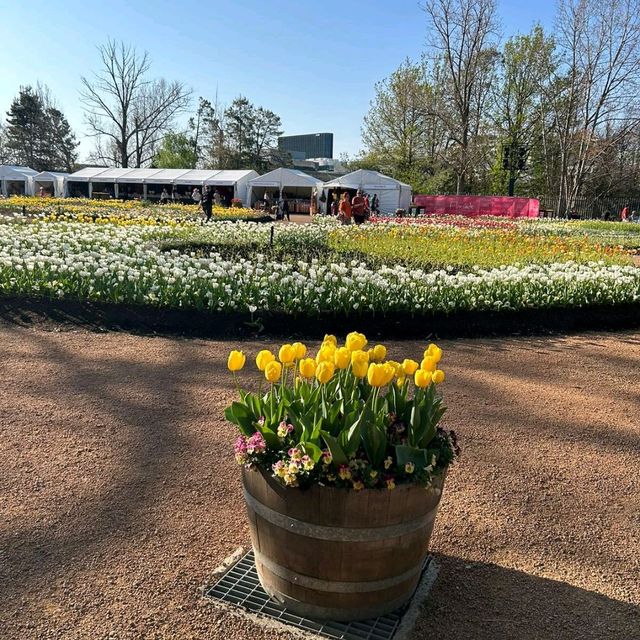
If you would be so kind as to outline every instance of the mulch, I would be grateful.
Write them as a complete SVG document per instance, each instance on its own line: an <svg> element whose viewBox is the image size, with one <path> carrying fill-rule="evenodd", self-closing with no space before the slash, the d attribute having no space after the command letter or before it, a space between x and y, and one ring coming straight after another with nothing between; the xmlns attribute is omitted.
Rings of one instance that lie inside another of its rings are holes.
<svg viewBox="0 0 640 640"><path fill-rule="evenodd" d="M90 331L52 324L23 327L0 322L0 636L5 640L80 639L283 639L289 637L214 607L202 598L200 586L210 584L213 569L238 547L250 544L238 472L232 457L233 428L222 419L222 411L236 394L224 362L233 342ZM640 389L639 382L640 332L614 334L444 341L445 395L450 408L444 420L459 433L464 455L450 473L431 543L441 573L419 617L413 638L629 640L638 636L640 625ZM424 348L424 342L401 341L387 344L395 359L412 356ZM253 354L273 339L244 341L241 348ZM256 380L253 374L243 372L243 380Z"/></svg>

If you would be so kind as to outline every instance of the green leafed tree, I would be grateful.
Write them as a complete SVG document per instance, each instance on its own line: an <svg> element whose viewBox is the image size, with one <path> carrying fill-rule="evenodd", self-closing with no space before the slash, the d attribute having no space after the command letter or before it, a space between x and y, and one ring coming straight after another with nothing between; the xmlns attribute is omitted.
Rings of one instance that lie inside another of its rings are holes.
<svg viewBox="0 0 640 640"><path fill-rule="evenodd" d="M7 114L5 133L7 153L14 162L28 166L38 171L48 170L61 171L72 171L77 158L77 140L64 114L56 105L47 87L43 85L35 88L28 86L20 88L18 95L13 101Z"/></svg>
<svg viewBox="0 0 640 640"><path fill-rule="evenodd" d="M193 141L189 136L183 133L178 133L173 132L165 134L159 148L153 160L152 165L155 168L187 168L194 167L196 162L196 154Z"/></svg>
<svg viewBox="0 0 640 640"><path fill-rule="evenodd" d="M506 193L514 195L517 182L523 175L535 156L533 149L539 137L539 127L543 113L543 98L545 91L545 81L554 65L554 40L546 36L541 26L535 25L530 34L514 36L506 41L502 54L494 95L495 122L497 130L496 160L494 166L494 190L498 193Z"/></svg>

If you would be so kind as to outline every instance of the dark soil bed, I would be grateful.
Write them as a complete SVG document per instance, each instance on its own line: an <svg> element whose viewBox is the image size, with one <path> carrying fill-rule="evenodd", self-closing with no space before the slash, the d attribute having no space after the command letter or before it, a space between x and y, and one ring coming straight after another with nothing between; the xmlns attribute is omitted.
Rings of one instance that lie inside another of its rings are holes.
<svg viewBox="0 0 640 640"><path fill-rule="evenodd" d="M597 306L582 308L557 308L514 311L484 311L426 315L395 314L384 316L365 314L323 314L317 317L294 316L276 312L256 313L253 318L247 313L224 313L201 310L159 308L131 305L13 297L0 297L0 319L21 326L34 326L52 324L61 327L85 327L96 331L121 330L143 334L178 335L197 337L221 337L244 338L260 335L320 338L326 333L346 333L358 327L373 337L389 339L394 338L447 338L524 335L568 334L587 330L608 331L627 330L640 327L640 304L611 307Z"/></svg>

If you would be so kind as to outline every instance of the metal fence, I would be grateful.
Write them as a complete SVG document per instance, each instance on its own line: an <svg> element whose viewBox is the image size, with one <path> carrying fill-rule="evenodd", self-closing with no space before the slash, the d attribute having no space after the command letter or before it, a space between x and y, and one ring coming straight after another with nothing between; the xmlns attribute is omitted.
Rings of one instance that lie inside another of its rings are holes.
<svg viewBox="0 0 640 640"><path fill-rule="evenodd" d="M620 220L620 215L623 208L628 207L629 215L634 211L640 213L640 197L636 196L630 197L578 197L568 215L558 210L559 200L558 196L540 196L540 216L553 217L592 219Z"/></svg>

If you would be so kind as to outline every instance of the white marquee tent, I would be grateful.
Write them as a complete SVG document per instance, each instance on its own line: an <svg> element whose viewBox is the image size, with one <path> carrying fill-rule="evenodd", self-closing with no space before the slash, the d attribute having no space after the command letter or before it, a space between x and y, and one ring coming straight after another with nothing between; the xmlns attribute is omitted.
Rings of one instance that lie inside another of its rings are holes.
<svg viewBox="0 0 640 640"><path fill-rule="evenodd" d="M287 168L278 168L268 173L253 179L249 182L249 187L247 201L250 206L257 200L263 198L265 192L273 193L275 191L284 192L293 196L297 196L306 198L310 198L314 188L319 191L322 187L322 182L311 176L301 171Z"/></svg>
<svg viewBox="0 0 640 640"><path fill-rule="evenodd" d="M12 165L0 165L0 182L1 192L3 196L16 195L33 195L33 178L37 175L37 171L27 167Z"/></svg>
<svg viewBox="0 0 640 640"><path fill-rule="evenodd" d="M345 189L352 190L361 190L369 195L371 200L376 193L380 203L380 212L389 214L400 208L408 210L411 203L412 191L409 185L375 171L361 169L324 183L322 187L324 191Z"/></svg>
<svg viewBox="0 0 640 640"><path fill-rule="evenodd" d="M107 193L116 197L135 193L145 198L149 196L158 197L162 188L181 187L179 191L184 195L189 187L201 187L206 184L216 187L224 188L230 197L239 198L246 204L248 182L259 174L252 170L195 170L185 169L111 168L88 167L68 176L68 194L73 195L84 195L91 197L94 192L94 185L98 185L101 190L106 189Z"/></svg>
<svg viewBox="0 0 640 640"><path fill-rule="evenodd" d="M33 177L33 195L39 195L40 188L50 192L52 197L63 197L67 194L65 193L66 179L69 173L59 172L43 171Z"/></svg>

